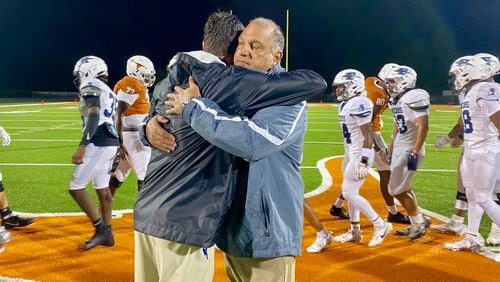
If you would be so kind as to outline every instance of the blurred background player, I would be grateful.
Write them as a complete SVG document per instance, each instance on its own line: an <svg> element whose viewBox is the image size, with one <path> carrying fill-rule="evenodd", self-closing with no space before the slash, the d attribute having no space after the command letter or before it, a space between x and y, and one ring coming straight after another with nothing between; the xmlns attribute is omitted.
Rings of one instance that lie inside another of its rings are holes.
<svg viewBox="0 0 500 282"><path fill-rule="evenodd" d="M453 214L449 222L438 225L431 225L431 228L440 232L462 235L466 232L467 226L463 224L465 215L467 214L467 199L461 177L460 167L463 156L463 150L459 159L459 167L457 177L457 197ZM437 136L435 146L439 149L443 148L446 144L451 143L451 147L459 147L463 142L463 128L460 124L461 116L456 124L453 128L446 136ZM500 62L496 56L486 53L480 53L473 56L480 58L485 62L487 66L485 75L485 81L494 82L494 76L498 74L500 70ZM497 160L496 169L497 167L495 189L493 194L493 198L496 203L500 205L500 154L497 153ZM489 235L487 239L487 243L495 245L500 244L500 229L493 221L492 224ZM459 100L460 104L464 97L464 91L460 91ZM481 244L483 240L479 234L478 238Z"/></svg>
<svg viewBox="0 0 500 282"><path fill-rule="evenodd" d="M391 97L390 105L393 115L395 124L390 144L388 148L388 159L390 159L391 176L389 182L388 189L390 194L396 197L405 209L410 218L411 224L407 229L397 231L396 234L408 236L408 240L413 240L422 236L426 233L426 229L430 223L429 219L425 218L419 209L416 196L413 190L412 183L413 176L421 163L425 154L425 139L429 128L428 121L430 102L430 98L428 92L422 89L415 88L417 77L417 73L411 68L407 66L400 66L391 70L387 75L385 79L387 91Z"/></svg>
<svg viewBox="0 0 500 282"><path fill-rule="evenodd" d="M119 144L119 137L114 126L115 119L116 103L115 95L106 83L108 79L107 66L103 60L94 56L86 56L77 61L74 68L75 84L79 88L80 98L80 108L83 124L83 135L79 146L72 156L72 163L76 165L69 186L69 192L77 203L90 219L95 228L95 234L83 244L84 249L90 249L99 245L114 246L114 238L111 226L112 197L108 187L112 162L117 152ZM98 196L101 211L96 210L90 195L84 190L91 181Z"/></svg>
<svg viewBox="0 0 500 282"><path fill-rule="evenodd" d="M500 89L497 84L491 81L491 74L485 61L477 56L465 56L459 58L452 63L449 73L452 79L456 91L464 91L461 103L461 118L460 123L463 127L464 139L464 153L460 168L468 202L468 216L467 233L463 240L451 243L445 243L445 247L454 251L465 250L478 251L482 249L481 243L479 239L479 227L483 213L486 212L493 222L500 226L500 208L494 201L492 197L498 172L497 156L500 152L499 132L500 128Z"/></svg>
<svg viewBox="0 0 500 282"><path fill-rule="evenodd" d="M132 167L137 177L137 187L139 191L143 185L147 167L151 154L151 148L143 145L140 139L139 132L139 126L148 114L150 107L148 88L154 84L155 80L155 71L153 63L145 56L136 55L128 59L126 67L126 75L115 85L114 90L118 101L118 105L116 121L116 128L122 142L120 160L116 169L113 173L110 179L109 186L110 191L113 197L117 190L122 184L127 177Z"/></svg>
<svg viewBox="0 0 500 282"><path fill-rule="evenodd" d="M1 221L0 234L6 230L4 229L10 229L14 228L27 226L33 224L35 221L35 219L30 217L21 217L13 213L11 209L9 208L7 199L6 194L4 190L3 183L2 173L0 171L0 213ZM0 127L0 136L2 139L2 145L6 146L10 145L11 139L9 135L6 130L2 127Z"/></svg>
<svg viewBox="0 0 500 282"><path fill-rule="evenodd" d="M388 106L389 98L385 89L385 84L384 80L389 71L397 67L399 65L392 63L388 63L382 67L377 77L368 77L365 81L365 85L367 97L373 102L372 127L374 142L374 146L376 153L374 158L374 162L380 177L380 190L388 209L388 214L387 221L406 224L410 223L409 218L398 210L394 201L394 197L389 194L388 190L388 186L390 175L390 168L386 157L387 147L382 135L381 130L383 126L383 122L381 116ZM331 215L345 218L343 207L344 200L341 193L336 200L330 211Z"/></svg>
<svg viewBox="0 0 500 282"><path fill-rule="evenodd" d="M313 227L316 231L316 238L314 242L306 249L307 252L314 253L320 252L329 245L333 242L333 237L331 232L325 229L319 218L315 212L312 205L310 203L305 197L303 204L304 210L304 216L306 219Z"/></svg>
<svg viewBox="0 0 500 282"><path fill-rule="evenodd" d="M339 121L342 128L344 140L344 148L345 152L342 166L343 174L343 179L341 189L343 197L347 199L349 207L349 213L351 224L347 233L334 237L334 240L338 242L360 242L362 238L360 226L360 211L372 222L374 227L373 236L371 240L368 244L369 247L380 245L383 241L388 233L392 230L392 225L384 221L377 213L366 199L358 193L368 173L369 167L373 161L374 156L373 145L373 137L371 127L372 113L373 103L366 97L364 82L364 76L359 71L352 69L347 69L340 72L336 75L333 83L338 99L342 101L339 105Z"/></svg>

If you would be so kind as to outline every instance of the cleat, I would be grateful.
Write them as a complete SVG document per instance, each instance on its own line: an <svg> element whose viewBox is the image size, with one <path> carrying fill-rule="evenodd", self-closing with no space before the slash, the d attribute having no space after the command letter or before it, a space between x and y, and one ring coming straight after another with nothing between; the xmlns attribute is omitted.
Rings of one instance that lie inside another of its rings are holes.
<svg viewBox="0 0 500 282"><path fill-rule="evenodd" d="M442 233L458 235L463 236L466 232L467 228L466 225L452 221L443 224L437 225L431 225L430 228L434 230Z"/></svg>
<svg viewBox="0 0 500 282"><path fill-rule="evenodd" d="M348 219L350 218L349 215L343 207L338 208L333 205L330 210L330 215L338 217L342 219Z"/></svg>
<svg viewBox="0 0 500 282"><path fill-rule="evenodd" d="M5 230L5 227L1 226L0 227L0 246L2 246L11 241L11 236L9 232Z"/></svg>
<svg viewBox="0 0 500 282"><path fill-rule="evenodd" d="M412 225L411 225L406 228L401 230L398 230L394 233L397 235L402 236L409 236L411 232L412 228ZM425 223L423 227L424 227L424 229L428 228L431 224L431 219L425 216L424 216L424 221ZM409 239L412 240L414 239ZM421 235L423 235L422 233ZM425 232L424 233L425 235Z"/></svg>
<svg viewBox="0 0 500 282"><path fill-rule="evenodd" d="M306 251L310 253L316 253L320 252L333 242L333 237L331 232L328 232L328 234L326 237L320 233L318 232L315 240L312 245L307 248Z"/></svg>
<svg viewBox="0 0 500 282"><path fill-rule="evenodd" d="M20 217L17 215L14 215L4 218L4 224L6 229L14 229L14 228L27 226L32 224L35 222L35 218L25 217Z"/></svg>
<svg viewBox="0 0 500 282"><path fill-rule="evenodd" d="M399 213L392 215L394 214L388 213L387 222L391 222L405 224L411 224L409 217L406 215L405 215L399 211L397 212Z"/></svg>
<svg viewBox="0 0 500 282"><path fill-rule="evenodd" d="M500 226L499 228L496 224L492 223L491 229L488 238L487 236L486 242L491 245L499 245L500 243Z"/></svg>
<svg viewBox="0 0 500 282"><path fill-rule="evenodd" d="M374 229L373 236L368 245L370 247L376 246L382 244L386 236L392 229L392 224L386 222L382 228L380 228L374 227Z"/></svg>
<svg viewBox="0 0 500 282"><path fill-rule="evenodd" d="M353 232L353 231L349 229L348 232L345 233L341 235L333 237L334 241L342 243L351 242L361 242L362 238L362 233L360 232Z"/></svg>
<svg viewBox="0 0 500 282"><path fill-rule="evenodd" d="M426 229L425 224L423 225L414 225L410 226L410 228L408 236L408 240L414 240L421 237L426 234Z"/></svg>
<svg viewBox="0 0 500 282"><path fill-rule="evenodd" d="M97 246L100 245L111 247L115 243L113 234L110 226L106 226L102 228L97 227L96 230L95 234L90 239L85 241L84 246L84 250L88 250Z"/></svg>
<svg viewBox="0 0 500 282"><path fill-rule="evenodd" d="M444 243L445 248L455 251L468 250L474 252L478 252L482 251L483 247L481 246L477 240L473 242L470 241L466 239L464 239L456 242Z"/></svg>

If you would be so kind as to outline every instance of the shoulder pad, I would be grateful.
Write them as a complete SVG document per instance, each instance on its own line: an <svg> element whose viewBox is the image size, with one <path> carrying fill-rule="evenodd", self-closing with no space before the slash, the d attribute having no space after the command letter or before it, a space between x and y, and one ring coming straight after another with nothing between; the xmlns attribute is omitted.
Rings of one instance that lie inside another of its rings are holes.
<svg viewBox="0 0 500 282"><path fill-rule="evenodd" d="M94 86L87 86L83 88L82 88L80 92L82 97L96 97L100 96L101 92L102 91L98 88Z"/></svg>
<svg viewBox="0 0 500 282"><path fill-rule="evenodd" d="M407 93L401 98L402 102L406 103L412 110L424 110L430 107L430 99L429 95L426 90L420 89L414 89L412 90L411 90Z"/></svg>
<svg viewBox="0 0 500 282"><path fill-rule="evenodd" d="M486 82L481 82L474 86L471 90L475 90L477 94L476 94L478 99L494 100L498 100L500 97L500 89L496 83Z"/></svg>
<svg viewBox="0 0 500 282"><path fill-rule="evenodd" d="M349 109L350 109L349 113L354 116L363 117L367 117L371 115L372 113L373 106L372 101L365 97L354 97L350 102Z"/></svg>

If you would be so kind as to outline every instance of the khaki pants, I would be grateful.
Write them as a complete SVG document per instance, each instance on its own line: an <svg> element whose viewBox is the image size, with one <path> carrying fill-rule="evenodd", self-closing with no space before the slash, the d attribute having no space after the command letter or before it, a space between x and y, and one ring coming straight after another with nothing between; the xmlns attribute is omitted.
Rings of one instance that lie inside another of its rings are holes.
<svg viewBox="0 0 500 282"><path fill-rule="evenodd" d="M291 256L278 257L274 258L258 258L236 257L225 254L225 266L227 275L231 281L245 282L249 281L260 282L290 282L295 281L295 257Z"/></svg>
<svg viewBox="0 0 500 282"><path fill-rule="evenodd" d="M202 281L211 282L214 275L214 257L215 253L213 247L206 249L206 255L203 249L199 247L175 242L151 236L135 231L134 230L135 247L134 280L137 282L146 282L167 281L171 282L182 281Z"/></svg>

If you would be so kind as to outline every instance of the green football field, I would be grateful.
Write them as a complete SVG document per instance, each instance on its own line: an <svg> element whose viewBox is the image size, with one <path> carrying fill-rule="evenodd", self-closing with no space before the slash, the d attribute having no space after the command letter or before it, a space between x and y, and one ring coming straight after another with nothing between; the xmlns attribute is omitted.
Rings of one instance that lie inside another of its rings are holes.
<svg viewBox="0 0 500 282"><path fill-rule="evenodd" d="M0 169L10 205L15 211L33 213L62 212L76 212L80 210L68 193L68 186L73 168L70 159L81 138L81 121L77 104L72 103L30 103L18 104L1 103L0 108L0 126L4 127L11 136L12 142L10 146L0 148ZM426 147L427 155L414 180L414 188L418 196L420 207L448 217L450 217L453 209L456 191L457 160L461 149L454 149L447 147L440 151L433 146L436 135L445 135L457 121L458 109L453 107L438 107L431 110L429 130ZM337 119L337 108L333 105L311 105L308 110L308 129L305 141L302 173L307 192L316 189L322 182L321 176L316 166L317 161L329 157L343 154L342 135ZM113 204L115 209L132 209L136 194L136 179L132 174L120 189ZM389 109L384 118L383 136L388 140L392 129L391 113ZM484 236L489 230L490 221L484 216L481 232Z"/></svg>

